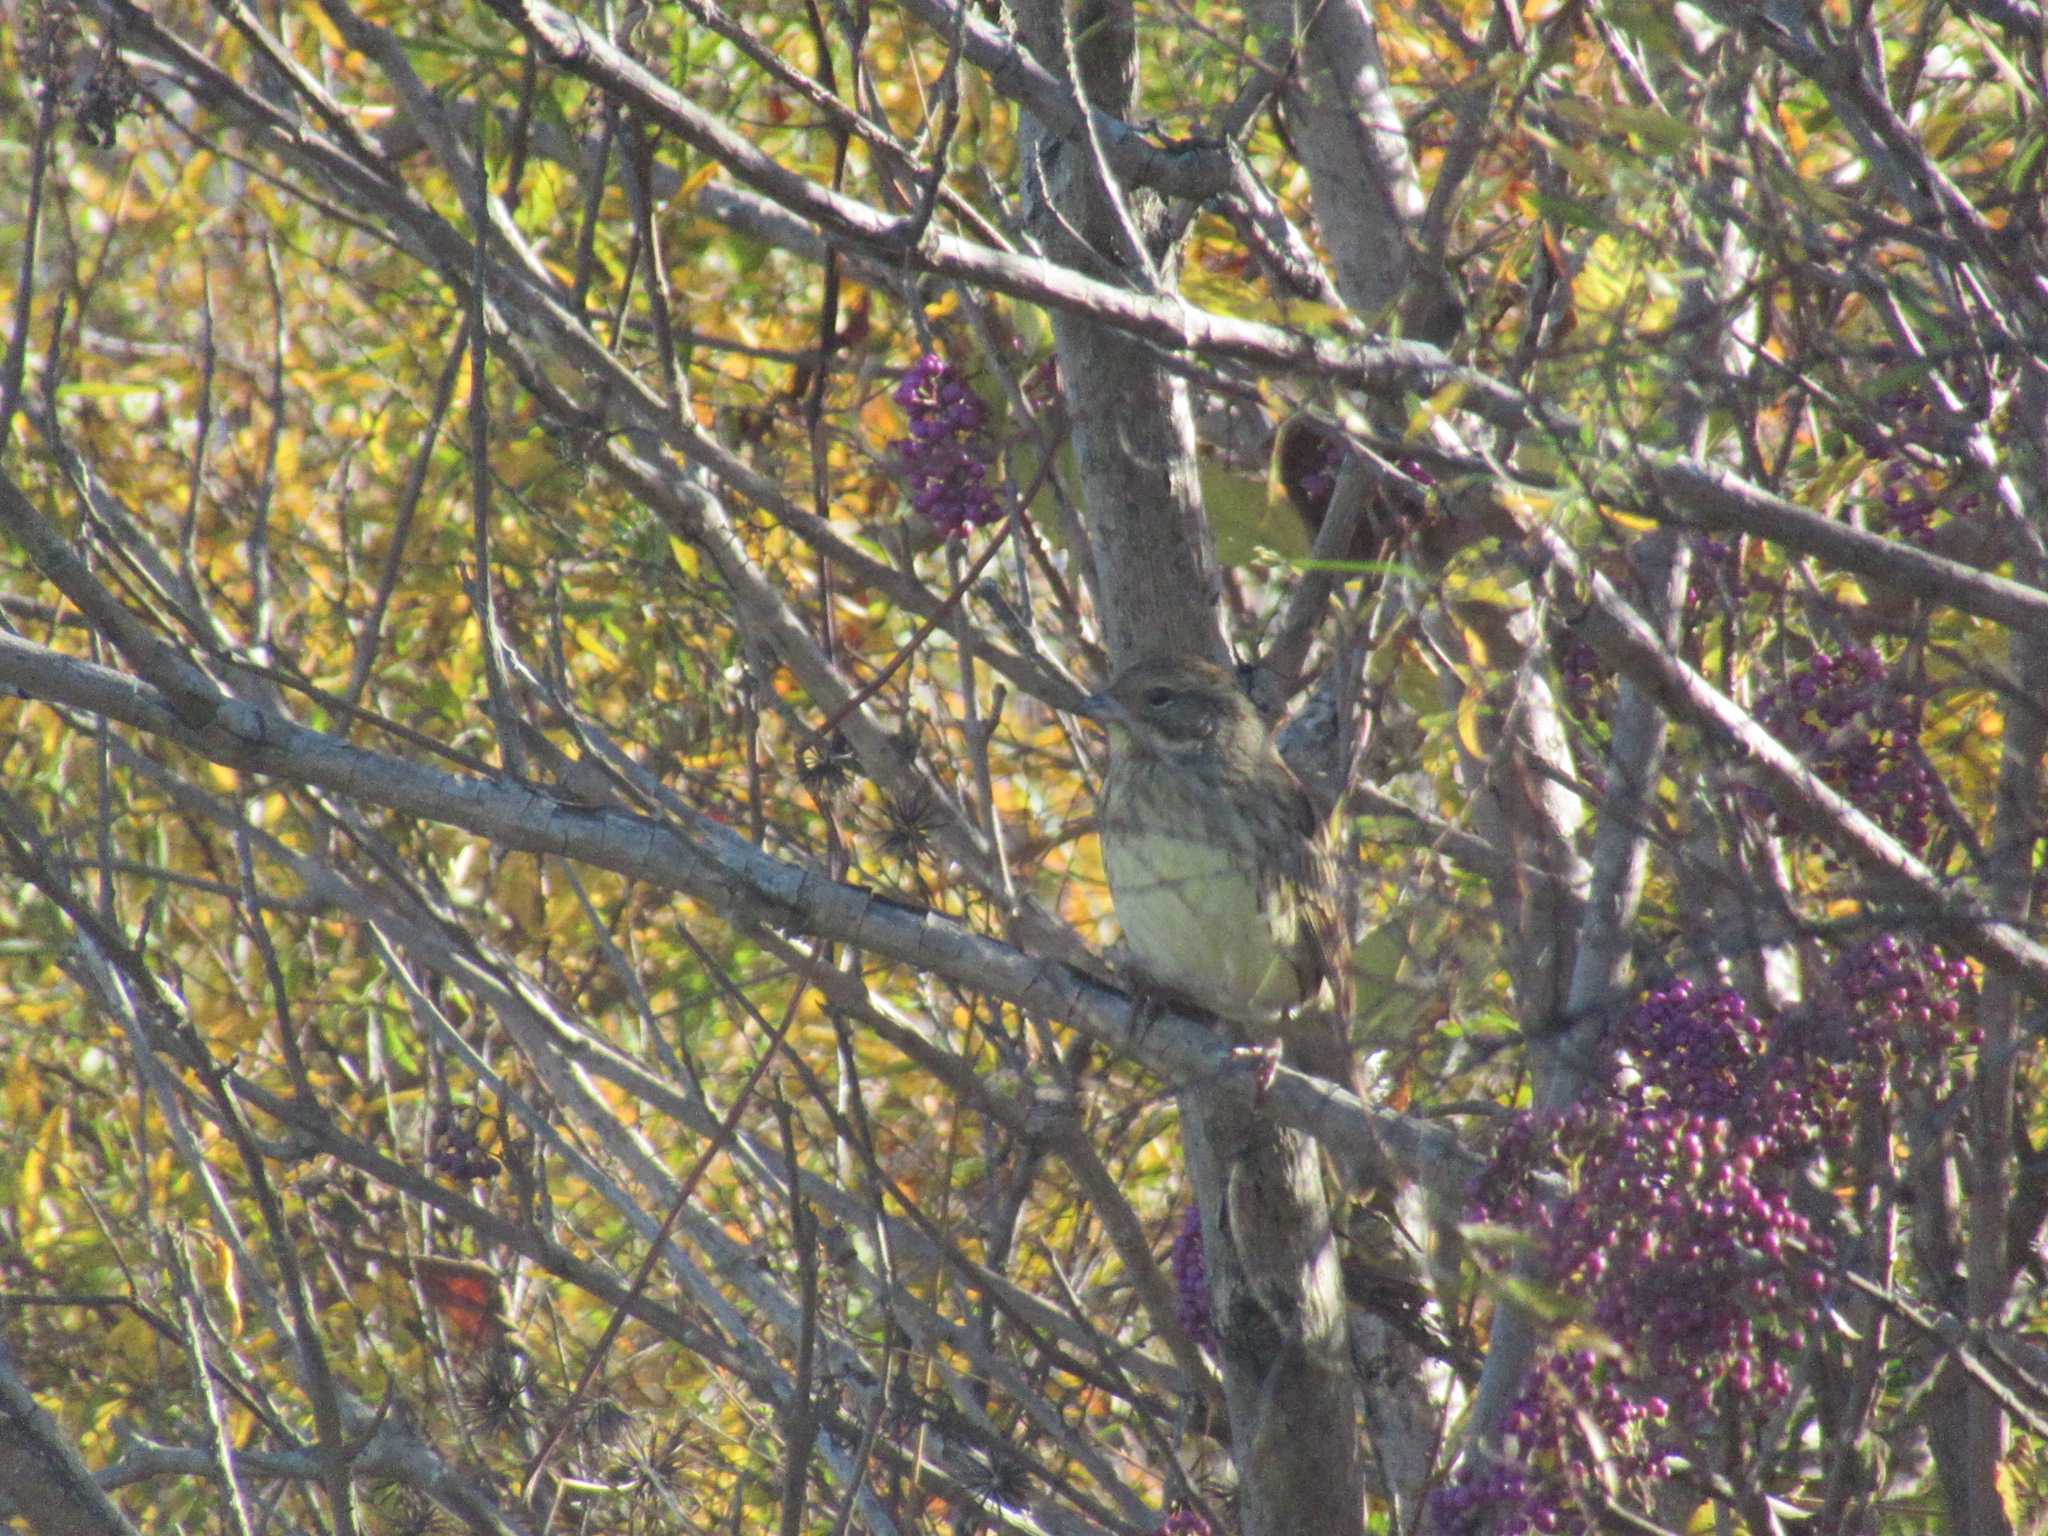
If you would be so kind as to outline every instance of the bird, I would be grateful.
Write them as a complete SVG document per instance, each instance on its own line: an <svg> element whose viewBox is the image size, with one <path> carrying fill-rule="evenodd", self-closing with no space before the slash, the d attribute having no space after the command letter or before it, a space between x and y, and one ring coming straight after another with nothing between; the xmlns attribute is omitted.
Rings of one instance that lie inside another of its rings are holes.
<svg viewBox="0 0 2048 1536"><path fill-rule="evenodd" d="M1108 729L1110 762L1098 800L1098 823L1114 909L1134 966L1151 986L1215 1016L1255 1043L1281 1041L1297 1048L1303 1068L1351 1086L1344 1027L1352 1005L1349 949L1339 910L1325 815L1276 749L1271 730L1229 670L1196 656L1145 655L1127 664L1078 711ZM1329 1011L1310 1007L1327 995Z"/></svg>
<svg viewBox="0 0 2048 1536"><path fill-rule="evenodd" d="M1348 936L1342 921L1326 814L1279 754L1271 730L1229 670L1194 656L1146 655L1129 663L1078 709L1109 732L1110 760L1096 808L1112 901L1131 958L1150 994L1183 999L1227 1024L1263 1056L1259 1096L1271 1080L1277 1044L1292 1065L1373 1102L1348 1036L1353 992ZM1401 1212L1401 1179L1390 1159L1372 1152L1348 1163L1342 1258L1346 1291L1355 1309L1386 1321L1409 1349L1456 1358L1433 1322L1422 1252ZM1286 1146L1255 1138L1229 1157L1221 1230L1237 1255L1244 1282L1299 1350L1298 1317L1287 1301L1323 1256L1328 1223L1305 1219L1285 1170ZM1275 1377L1289 1376L1293 1357L1284 1352L1272 1361Z"/></svg>

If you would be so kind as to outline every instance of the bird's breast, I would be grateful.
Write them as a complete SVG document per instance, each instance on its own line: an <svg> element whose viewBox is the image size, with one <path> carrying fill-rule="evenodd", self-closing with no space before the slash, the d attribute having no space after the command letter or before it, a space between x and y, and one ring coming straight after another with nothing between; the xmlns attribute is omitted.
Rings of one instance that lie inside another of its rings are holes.
<svg viewBox="0 0 2048 1536"><path fill-rule="evenodd" d="M1291 904L1267 898L1248 855L1238 850L1186 836L1113 825L1104 829L1104 857L1117 916L1135 962L1150 978L1225 1017L1248 1023L1267 1022L1302 999L1308 984L1299 967L1299 919Z"/></svg>

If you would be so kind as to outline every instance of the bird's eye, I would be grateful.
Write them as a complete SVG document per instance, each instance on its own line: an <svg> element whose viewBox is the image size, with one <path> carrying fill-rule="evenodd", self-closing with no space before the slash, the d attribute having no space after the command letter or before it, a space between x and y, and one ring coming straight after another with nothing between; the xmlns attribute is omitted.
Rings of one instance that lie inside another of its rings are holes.
<svg viewBox="0 0 2048 1536"><path fill-rule="evenodd" d="M1161 708L1170 703L1174 696L1172 688L1161 685L1148 689L1145 696L1146 705L1153 708Z"/></svg>

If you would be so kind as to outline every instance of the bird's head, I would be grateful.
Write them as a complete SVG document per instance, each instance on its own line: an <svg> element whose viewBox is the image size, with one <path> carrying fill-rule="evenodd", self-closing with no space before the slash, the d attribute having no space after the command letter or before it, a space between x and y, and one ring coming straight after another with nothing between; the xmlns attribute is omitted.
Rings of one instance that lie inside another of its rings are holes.
<svg viewBox="0 0 2048 1536"><path fill-rule="evenodd" d="M1107 727L1114 745L1155 756L1185 760L1212 758L1229 760L1246 753L1255 758L1263 749L1267 737L1264 723L1229 671L1203 659L1182 656L1149 656L1130 663L1101 691L1087 698L1082 713Z"/></svg>

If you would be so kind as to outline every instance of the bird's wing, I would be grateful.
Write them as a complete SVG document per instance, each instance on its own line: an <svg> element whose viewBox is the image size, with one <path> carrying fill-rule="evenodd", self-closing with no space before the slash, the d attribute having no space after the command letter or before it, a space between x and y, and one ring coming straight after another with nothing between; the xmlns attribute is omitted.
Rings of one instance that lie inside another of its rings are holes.
<svg viewBox="0 0 2048 1536"><path fill-rule="evenodd" d="M1319 811L1309 791L1296 778L1291 785L1288 813L1298 840L1297 868L1291 872L1300 895L1300 920L1309 961L1317 977L1330 985L1337 1019L1347 1031L1354 1001L1350 960L1350 945L1338 897L1334 861L1329 850L1328 819Z"/></svg>

